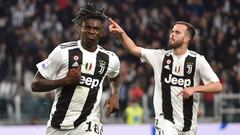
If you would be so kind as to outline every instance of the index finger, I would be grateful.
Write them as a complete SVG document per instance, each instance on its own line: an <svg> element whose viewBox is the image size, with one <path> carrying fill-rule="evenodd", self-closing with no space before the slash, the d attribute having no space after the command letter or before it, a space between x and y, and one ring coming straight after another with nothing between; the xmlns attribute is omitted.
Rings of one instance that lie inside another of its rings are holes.
<svg viewBox="0 0 240 135"><path fill-rule="evenodd" d="M104 106L109 107L109 100L106 100L104 104Z"/></svg>
<svg viewBox="0 0 240 135"><path fill-rule="evenodd" d="M116 26L118 26L118 24L110 18L109 17L109 21Z"/></svg>
<svg viewBox="0 0 240 135"><path fill-rule="evenodd" d="M113 107L109 106L108 108L107 106L107 112L106 113L107 117L109 117L113 110Z"/></svg>

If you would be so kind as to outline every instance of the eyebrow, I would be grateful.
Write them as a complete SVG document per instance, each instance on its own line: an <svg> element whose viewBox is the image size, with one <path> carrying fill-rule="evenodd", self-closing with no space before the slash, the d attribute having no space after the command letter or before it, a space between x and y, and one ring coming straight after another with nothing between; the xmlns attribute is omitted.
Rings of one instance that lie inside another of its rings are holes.
<svg viewBox="0 0 240 135"><path fill-rule="evenodd" d="M172 34L172 32L181 33L179 30L172 29L171 32Z"/></svg>

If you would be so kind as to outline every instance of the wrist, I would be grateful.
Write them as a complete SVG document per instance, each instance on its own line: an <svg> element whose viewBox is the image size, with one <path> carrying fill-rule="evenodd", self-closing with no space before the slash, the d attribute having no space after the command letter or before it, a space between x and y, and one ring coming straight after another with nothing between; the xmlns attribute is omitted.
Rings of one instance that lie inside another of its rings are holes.
<svg viewBox="0 0 240 135"><path fill-rule="evenodd" d="M66 77L62 78L64 79L60 79L60 83L64 86L66 85L70 85L71 83L71 81Z"/></svg>
<svg viewBox="0 0 240 135"><path fill-rule="evenodd" d="M119 97L119 92L117 91L115 91L110 95Z"/></svg>
<svg viewBox="0 0 240 135"><path fill-rule="evenodd" d="M201 91L199 87L193 87L193 92L196 93Z"/></svg>
<svg viewBox="0 0 240 135"><path fill-rule="evenodd" d="M125 35L126 34L122 29L120 32L121 35Z"/></svg>
<svg viewBox="0 0 240 135"><path fill-rule="evenodd" d="M122 29L121 31L120 31L117 33L117 37L120 38L124 37L126 34Z"/></svg>

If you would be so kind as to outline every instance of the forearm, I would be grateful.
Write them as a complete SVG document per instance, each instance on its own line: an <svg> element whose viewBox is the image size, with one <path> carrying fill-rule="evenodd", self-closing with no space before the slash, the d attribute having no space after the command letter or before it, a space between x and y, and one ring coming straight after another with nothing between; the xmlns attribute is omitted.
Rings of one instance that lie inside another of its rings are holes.
<svg viewBox="0 0 240 135"><path fill-rule="evenodd" d="M134 55L138 57L142 56L141 55L140 50L141 52L140 47L136 46L136 45L130 37L123 31L119 33L118 36L119 39L123 45L126 50L127 48L127 51Z"/></svg>
<svg viewBox="0 0 240 135"><path fill-rule="evenodd" d="M37 92L45 92L50 91L62 86L66 85L66 81L65 83L64 79L55 80L37 79L39 80L34 80L31 86L32 87L32 91Z"/></svg>
<svg viewBox="0 0 240 135"><path fill-rule="evenodd" d="M206 85L196 86L195 89L196 92L205 93L215 93L223 91L222 90L222 86L220 82L212 82L214 83L210 83Z"/></svg>
<svg viewBox="0 0 240 135"><path fill-rule="evenodd" d="M113 79L109 79L110 83L111 94L114 95L119 95L119 92L120 88L121 80L118 74L117 79L116 77L113 81Z"/></svg>

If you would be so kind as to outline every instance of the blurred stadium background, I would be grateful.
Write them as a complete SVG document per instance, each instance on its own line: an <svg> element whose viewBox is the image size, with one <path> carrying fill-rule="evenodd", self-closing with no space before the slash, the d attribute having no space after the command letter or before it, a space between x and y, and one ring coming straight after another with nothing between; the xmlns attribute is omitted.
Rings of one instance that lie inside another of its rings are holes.
<svg viewBox="0 0 240 135"><path fill-rule="evenodd" d="M200 125L208 123L210 128L212 123L218 124L220 128L224 128L230 123L240 124L240 15L240 0L133 0L95 0L97 3L106 5L106 14L113 19L117 19L119 23L129 35L139 45L148 48L167 48L168 34L169 27L176 21L181 20L189 21L197 27L197 34L190 48L205 56L219 77L224 88L224 92L216 95L208 94L203 94L199 114L199 121ZM48 119L54 93L32 93L30 88L31 82L36 71L35 64L46 58L49 53L60 43L65 41L78 40L78 36L75 30L75 27L71 21L78 9L86 3L85 0L0 0L0 128L10 125L45 125ZM101 45L105 48L114 51L119 57L121 61L121 73L123 82L120 93L120 102L121 108L120 112L108 118L103 117L103 122L108 126L114 126L114 124L136 124L127 122L125 118L132 114L126 113L126 108L132 106L132 101L137 102L142 109L144 115L140 115L136 122L142 124L153 124L154 118L152 101L154 82L152 69L149 65L141 64L139 60L125 51L120 44L118 40L108 33L108 26L106 25L105 29L105 34L101 41ZM103 100L107 98L109 94L109 85L104 83L105 90L103 94Z"/></svg>

